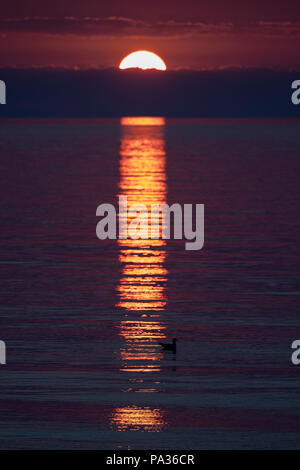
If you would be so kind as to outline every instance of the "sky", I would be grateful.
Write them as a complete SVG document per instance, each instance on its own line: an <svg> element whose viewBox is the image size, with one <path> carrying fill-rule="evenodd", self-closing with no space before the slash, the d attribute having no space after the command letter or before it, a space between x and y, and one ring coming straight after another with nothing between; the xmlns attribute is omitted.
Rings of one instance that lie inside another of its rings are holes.
<svg viewBox="0 0 300 470"><path fill-rule="evenodd" d="M170 70L183 69L205 70L229 68L265 68L291 70L299 70L300 30L300 3L293 0L262 0L256 1L226 0L194 0L178 1L152 0L148 2L142 1L56 0L50 2L10 0L2 2L0 14L0 67L63 67L73 69L85 69L117 67L124 56L137 49L151 50L161 56Z"/></svg>

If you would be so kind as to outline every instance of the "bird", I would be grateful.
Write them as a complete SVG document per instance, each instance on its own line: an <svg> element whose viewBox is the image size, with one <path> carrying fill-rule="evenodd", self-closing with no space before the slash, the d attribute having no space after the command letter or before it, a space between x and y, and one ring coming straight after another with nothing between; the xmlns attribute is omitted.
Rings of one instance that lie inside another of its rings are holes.
<svg viewBox="0 0 300 470"><path fill-rule="evenodd" d="M175 353L176 353L176 345L177 339L175 338L174 337L171 344L169 343L161 343L161 342L159 343L163 348L165 350L171 351Z"/></svg>

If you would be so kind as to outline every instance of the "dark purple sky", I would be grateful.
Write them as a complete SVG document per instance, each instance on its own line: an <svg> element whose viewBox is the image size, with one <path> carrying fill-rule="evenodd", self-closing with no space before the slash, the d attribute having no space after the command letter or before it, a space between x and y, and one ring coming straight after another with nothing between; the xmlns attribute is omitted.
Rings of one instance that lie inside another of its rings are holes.
<svg viewBox="0 0 300 470"><path fill-rule="evenodd" d="M176 2L160 0L143 1L57 0L51 2L11 0L1 5L0 18L0 66L57 66L87 68L117 66L123 57L134 50L147 49L158 53L171 69L181 68L212 69L234 66L241 67L262 67L299 69L300 31L300 2L277 0L242 1L238 0L191 0Z"/></svg>

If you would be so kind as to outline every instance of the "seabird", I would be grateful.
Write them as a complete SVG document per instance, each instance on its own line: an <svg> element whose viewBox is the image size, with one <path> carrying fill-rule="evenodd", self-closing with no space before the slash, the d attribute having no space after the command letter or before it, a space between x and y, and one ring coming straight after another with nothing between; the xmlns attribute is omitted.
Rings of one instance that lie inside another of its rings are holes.
<svg viewBox="0 0 300 470"><path fill-rule="evenodd" d="M158 343L164 348L162 349L167 350L172 351L176 353L176 343L177 339L175 338L174 337L171 344L169 343L160 343L162 342Z"/></svg>

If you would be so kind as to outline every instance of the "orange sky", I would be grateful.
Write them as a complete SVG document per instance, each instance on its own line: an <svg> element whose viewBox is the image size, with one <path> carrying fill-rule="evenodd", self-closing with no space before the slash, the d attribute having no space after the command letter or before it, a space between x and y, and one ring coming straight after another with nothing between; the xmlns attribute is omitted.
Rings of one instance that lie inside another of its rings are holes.
<svg viewBox="0 0 300 470"><path fill-rule="evenodd" d="M295 6L295 1L275 1L262 0L255 2L239 2L232 0L225 2L221 0L174 2L170 9L170 2L156 0L149 5L135 1L84 2L64 0L60 2L54 0L49 6L36 1L23 2L12 0L0 12L0 66L49 66L89 68L118 66L124 56L136 49L144 49L153 51L160 55L171 69L181 68L210 69L234 66L299 69L298 51L300 50L300 6Z"/></svg>

